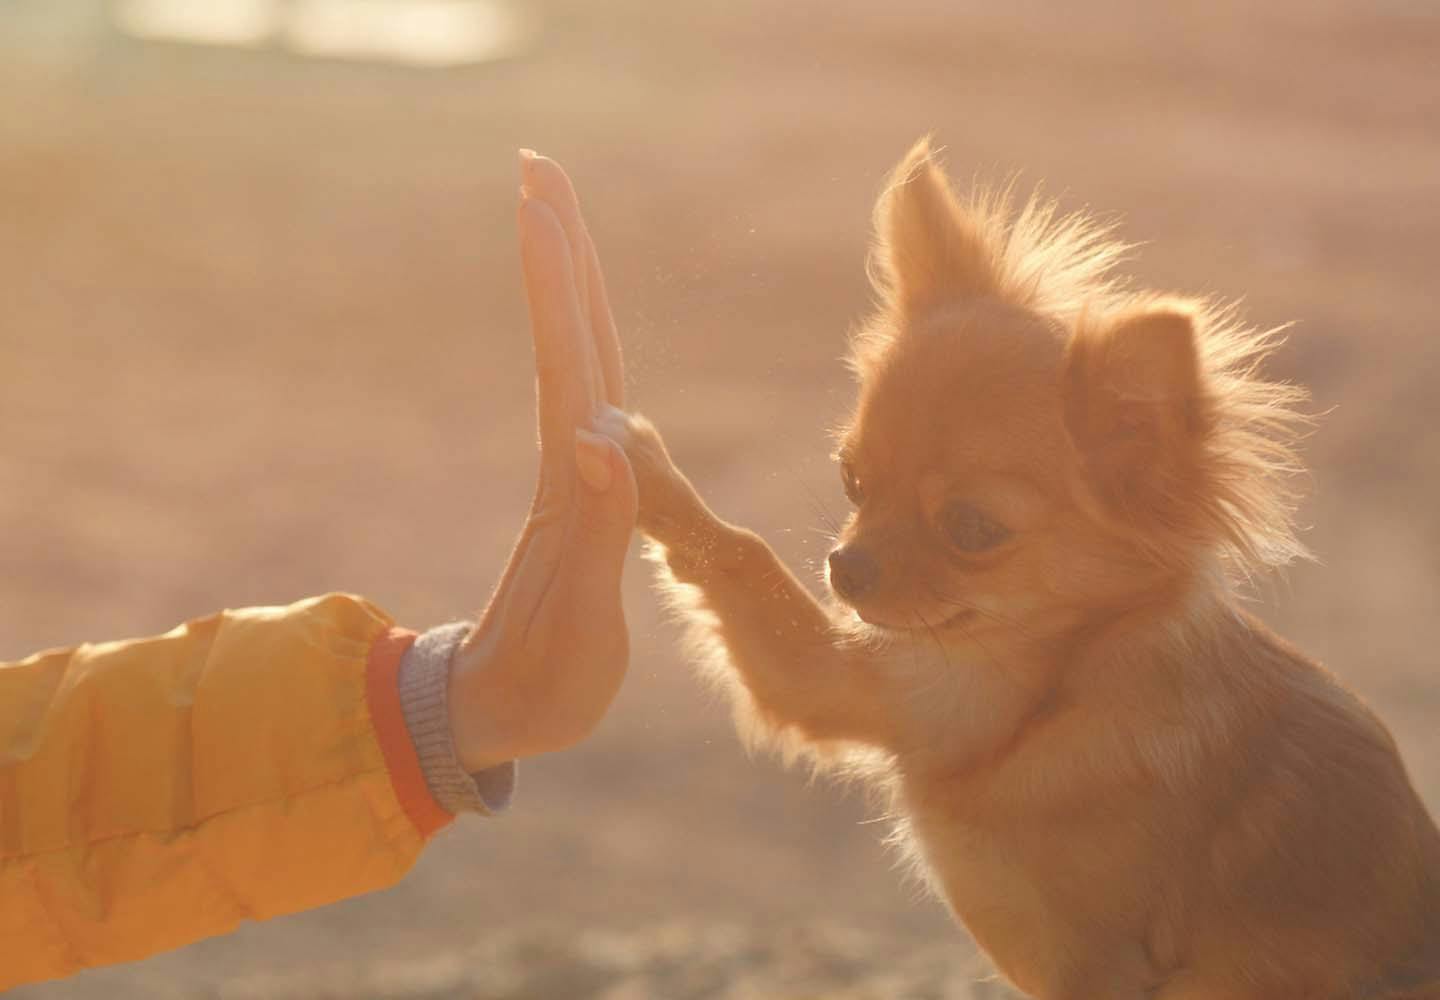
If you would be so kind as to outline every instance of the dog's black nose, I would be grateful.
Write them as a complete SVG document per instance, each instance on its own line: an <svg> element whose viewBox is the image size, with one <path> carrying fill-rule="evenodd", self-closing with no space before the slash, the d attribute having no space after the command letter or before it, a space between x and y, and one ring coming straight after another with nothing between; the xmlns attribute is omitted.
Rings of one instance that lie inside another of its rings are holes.
<svg viewBox="0 0 1440 1000"><path fill-rule="evenodd" d="M828 558L830 584L839 596L846 599L854 599L860 597L874 586L880 576L880 568L876 561L866 550L852 546L845 546L833 550Z"/></svg>

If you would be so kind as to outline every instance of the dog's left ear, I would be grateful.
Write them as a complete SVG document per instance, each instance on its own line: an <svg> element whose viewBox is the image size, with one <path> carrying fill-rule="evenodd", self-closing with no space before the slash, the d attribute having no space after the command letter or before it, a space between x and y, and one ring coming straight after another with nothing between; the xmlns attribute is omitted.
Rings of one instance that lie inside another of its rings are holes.
<svg viewBox="0 0 1440 1000"><path fill-rule="evenodd" d="M902 311L911 312L952 300L986 294L995 288L994 263L981 228L955 195L932 150L928 137L917 142L891 173L875 208L875 245L871 259L871 277L883 296Z"/></svg>
<svg viewBox="0 0 1440 1000"><path fill-rule="evenodd" d="M1156 516L1167 519L1175 513L1171 503L1195 490L1209 421L1198 354L1194 313L1182 303L1153 304L1097 326L1083 322L1067 346L1064 374L1065 421L1096 493L1119 513L1129 517Z"/></svg>

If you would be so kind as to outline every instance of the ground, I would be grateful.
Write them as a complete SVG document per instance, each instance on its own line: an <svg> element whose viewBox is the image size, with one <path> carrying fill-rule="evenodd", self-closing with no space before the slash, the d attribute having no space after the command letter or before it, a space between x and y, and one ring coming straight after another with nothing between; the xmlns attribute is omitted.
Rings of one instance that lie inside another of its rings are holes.
<svg viewBox="0 0 1440 1000"><path fill-rule="evenodd" d="M559 157L575 176L605 261L630 364L630 393L719 512L760 531L807 574L826 548L812 500L843 509L826 437L852 392L838 355L868 296L863 271L869 208L883 173L918 135L934 131L954 174L1042 181L1066 203L1118 215L1123 237L1144 243L1133 271L1153 286L1241 297L1257 324L1296 323L1272 370L1309 385L1322 420L1305 450L1313 472L1307 539L1320 558L1261 588L1256 609L1360 692L1389 721L1427 802L1440 807L1440 513L1440 371L1433 298L1440 253L1440 15L1413 0L1152 5L917 0L657 5L634 0L529 3L540 33L503 63L439 72L128 42L99 32L96 2L9 0L0 16L0 660L75 641L153 633L223 606L281 602L333 589L363 593L416 628L471 613L484 600L524 511L534 470L530 361L513 230L517 145ZM615 710L585 750L527 763L512 816L457 824L396 889L61 984L15 991L15 997L302 996L640 997L985 996L970 949L941 908L898 873L861 801L740 752L722 710L692 682L637 559L627 574L634 665Z"/></svg>

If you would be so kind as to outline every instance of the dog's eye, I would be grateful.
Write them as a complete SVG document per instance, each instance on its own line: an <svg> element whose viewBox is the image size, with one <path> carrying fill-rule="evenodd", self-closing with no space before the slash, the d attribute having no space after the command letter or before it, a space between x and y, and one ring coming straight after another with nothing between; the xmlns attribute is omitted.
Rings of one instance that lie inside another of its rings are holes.
<svg viewBox="0 0 1440 1000"><path fill-rule="evenodd" d="M863 503L865 496L861 482L855 472L853 465L848 461L842 461L841 466L842 482L845 494L852 504L858 506Z"/></svg>
<svg viewBox="0 0 1440 1000"><path fill-rule="evenodd" d="M1010 537L1011 531L969 504L959 501L950 501L942 508L938 519L939 527L951 545L960 551L968 553L979 553L995 547Z"/></svg>

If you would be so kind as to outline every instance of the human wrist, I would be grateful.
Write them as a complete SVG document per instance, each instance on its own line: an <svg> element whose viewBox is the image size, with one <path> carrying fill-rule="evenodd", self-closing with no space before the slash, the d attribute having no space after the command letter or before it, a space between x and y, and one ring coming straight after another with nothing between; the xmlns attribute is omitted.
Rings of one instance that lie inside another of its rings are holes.
<svg viewBox="0 0 1440 1000"><path fill-rule="evenodd" d="M501 762L534 754L535 750L524 745L526 733L524 713L516 704L516 682L503 669L504 662L482 635L473 633L466 635L455 650L451 662L448 706L448 724L458 758L470 771L479 771Z"/></svg>
<svg viewBox="0 0 1440 1000"><path fill-rule="evenodd" d="M514 791L515 767L512 755L499 755L500 747L491 748L497 753L483 759L460 753L452 723L451 683L453 670L463 643L473 626L462 622L433 628L420 636L406 653L400 667L398 682L403 715L429 790L441 807L453 814L465 812L492 814L505 810Z"/></svg>

